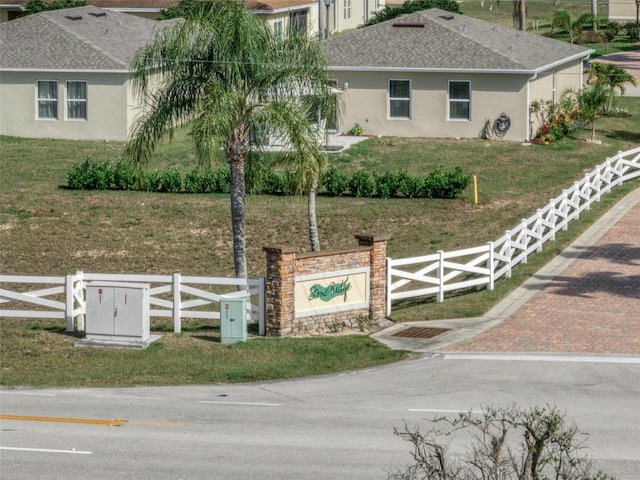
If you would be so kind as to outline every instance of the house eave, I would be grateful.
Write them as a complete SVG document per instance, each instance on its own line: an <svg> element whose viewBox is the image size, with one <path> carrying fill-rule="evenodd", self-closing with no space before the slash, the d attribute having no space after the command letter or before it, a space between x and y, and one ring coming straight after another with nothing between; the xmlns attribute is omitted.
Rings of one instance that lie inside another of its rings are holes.
<svg viewBox="0 0 640 480"><path fill-rule="evenodd" d="M141 13L159 13L164 9L158 8L148 8L122 7L105 7L104 10L120 12L125 13L130 13L134 12Z"/></svg>
<svg viewBox="0 0 640 480"><path fill-rule="evenodd" d="M590 48L590 50L576 54L542 66L534 69L479 69L457 68L434 68L412 67L389 67L367 66L330 66L327 68L331 71L385 72L402 72L425 73L452 73L495 74L536 75L559 66L579 59L586 60L596 51Z"/></svg>
<svg viewBox="0 0 640 480"><path fill-rule="evenodd" d="M481 73L485 74L489 73L494 74L507 74L532 75L536 73L536 70L526 69L466 69L462 68L458 69L452 68L422 68L400 67L374 67L352 66L330 66L327 68L331 71L345 71L368 72L400 72L423 73Z"/></svg>
<svg viewBox="0 0 640 480"><path fill-rule="evenodd" d="M125 69L109 69L111 70L103 69L56 69L34 68L10 68L0 67L0 72L36 73L48 73L79 74L129 74L131 70Z"/></svg>
<svg viewBox="0 0 640 480"><path fill-rule="evenodd" d="M586 60L596 51L593 49L589 49L588 51L573 55L557 61L547 65L542 66L534 71L536 73L541 73L571 61L582 59L582 60Z"/></svg>
<svg viewBox="0 0 640 480"><path fill-rule="evenodd" d="M293 11L301 10L314 7L317 4L313 3L307 3L309 4L298 5L287 7L280 8L276 9L257 9L251 10L256 14L267 15L271 14L284 13L288 12Z"/></svg>

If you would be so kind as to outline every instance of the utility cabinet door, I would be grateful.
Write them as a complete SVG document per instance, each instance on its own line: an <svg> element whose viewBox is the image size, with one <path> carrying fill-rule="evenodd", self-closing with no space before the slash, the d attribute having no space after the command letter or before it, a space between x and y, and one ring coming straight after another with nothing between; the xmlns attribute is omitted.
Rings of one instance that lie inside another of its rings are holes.
<svg viewBox="0 0 640 480"><path fill-rule="evenodd" d="M90 287L88 286L86 290L87 312L87 324L86 326L88 334L105 335L114 335L114 296L115 290L111 287Z"/></svg>
<svg viewBox="0 0 640 480"><path fill-rule="evenodd" d="M140 289L119 288L115 290L114 317L114 330L117 335L143 337L143 295L144 291Z"/></svg>

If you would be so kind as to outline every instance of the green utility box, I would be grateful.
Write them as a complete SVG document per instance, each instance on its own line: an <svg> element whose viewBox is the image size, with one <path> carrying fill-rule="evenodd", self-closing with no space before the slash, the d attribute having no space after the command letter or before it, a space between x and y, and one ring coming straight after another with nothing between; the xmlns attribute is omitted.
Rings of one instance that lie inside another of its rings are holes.
<svg viewBox="0 0 640 480"><path fill-rule="evenodd" d="M246 305L246 299L220 299L220 327L221 343L228 343L245 342L247 338Z"/></svg>

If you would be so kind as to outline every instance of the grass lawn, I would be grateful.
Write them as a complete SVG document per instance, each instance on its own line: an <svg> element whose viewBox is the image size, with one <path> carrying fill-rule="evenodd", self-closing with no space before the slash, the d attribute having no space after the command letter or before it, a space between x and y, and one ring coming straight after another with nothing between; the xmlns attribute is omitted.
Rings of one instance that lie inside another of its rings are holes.
<svg viewBox="0 0 640 480"><path fill-rule="evenodd" d="M233 276L229 199L224 195L159 194L132 192L72 191L64 188L69 167L89 156L98 159L118 159L123 145L116 143L0 138L0 258L2 274L60 275L74 272L139 273ZM330 162L348 172L363 169L381 172L403 168L415 174L428 172L440 164L449 169L459 164L466 173L478 176L479 204L474 206L470 189L458 200L318 198L318 216L323 249L355 245L353 234L363 232L392 234L388 254L395 258L476 246L495 239L611 155L640 145L640 98L623 98L618 106L629 110L631 117L598 119L599 145L585 143L589 130L578 131L567 140L549 146L475 140L371 138L342 153L331 155ZM391 351L364 335L336 335L323 338L289 339L255 338L245 344L221 345L216 325L185 321L183 333L176 335L166 328L161 339L144 352L116 351L72 347L77 335L65 333L63 321L45 320L0 319L0 386L95 386L185 384L251 381L319 374L386 363L405 357L406 352ZM515 269L513 279L499 281L494 292L478 291L448 296L442 305L429 299L394 305L393 319L402 321L479 316L559 252L588 225L636 185L629 184L613 192L526 264ZM306 199L293 197L249 196L247 203L247 229L250 275L264 275L265 262L262 245L283 244L307 251ZM186 171L195 167L187 136L182 131L171 144L163 144L151 168L179 167Z"/></svg>
<svg viewBox="0 0 640 480"><path fill-rule="evenodd" d="M185 275L234 276L228 195L198 195L127 192L72 191L64 188L70 167L88 157L98 160L119 160L122 143L22 139L5 137L0 138L0 273L20 275L62 275L76 272L170 274L178 271ZM371 138L342 153L332 154L329 162L346 171L366 170L379 172L404 169L413 174L424 174L441 165L446 169L458 166L478 179L479 203L474 206L471 188L458 200L318 198L317 211L323 249L354 246L353 233L391 234L388 255L397 258L476 246L496 239L611 155L640 145L640 98L623 98L617 106L628 110L632 116L599 119L597 129L602 145L586 144L590 130L577 131L567 140L548 146L486 141L477 139L455 140L392 138ZM167 385L254 381L322 374L388 363L404 358L407 352L392 351L364 335L333 335L325 337L287 339L255 338L244 344L221 345L217 325L185 320L182 334L173 334L165 325L155 321L152 328L163 330L161 339L144 351L124 351L73 347L78 335L65 332L64 321L0 318L0 386L65 387ZM441 305L430 299L408 301L394 306L393 320L402 321L467 317L481 315L558 253L635 185L630 183L611 193L524 265L516 268L511 279L498 281L494 292L474 291L449 295ZM247 233L249 274L257 277L265 274L264 245L282 244L307 251L306 198L251 196L247 197ZM187 134L183 131L158 149L149 168L191 170L196 166ZM473 0L461 2L462 13L511 27L511 2ZM550 4L530 1L528 17L542 34L550 30ZM639 47L618 39L607 46L591 45L600 54ZM576 16L590 10L589 2L558 4ZM606 16L606 2L600 2L599 13Z"/></svg>

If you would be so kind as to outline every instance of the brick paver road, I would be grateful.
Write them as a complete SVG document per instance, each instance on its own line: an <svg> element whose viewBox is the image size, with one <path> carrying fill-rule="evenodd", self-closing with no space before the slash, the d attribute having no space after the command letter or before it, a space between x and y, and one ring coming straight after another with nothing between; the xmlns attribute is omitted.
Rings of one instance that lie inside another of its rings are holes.
<svg viewBox="0 0 640 480"><path fill-rule="evenodd" d="M511 352L640 355L640 203L632 208L592 246L583 247L578 258L508 318L492 328L468 340L443 348L449 352Z"/></svg>

